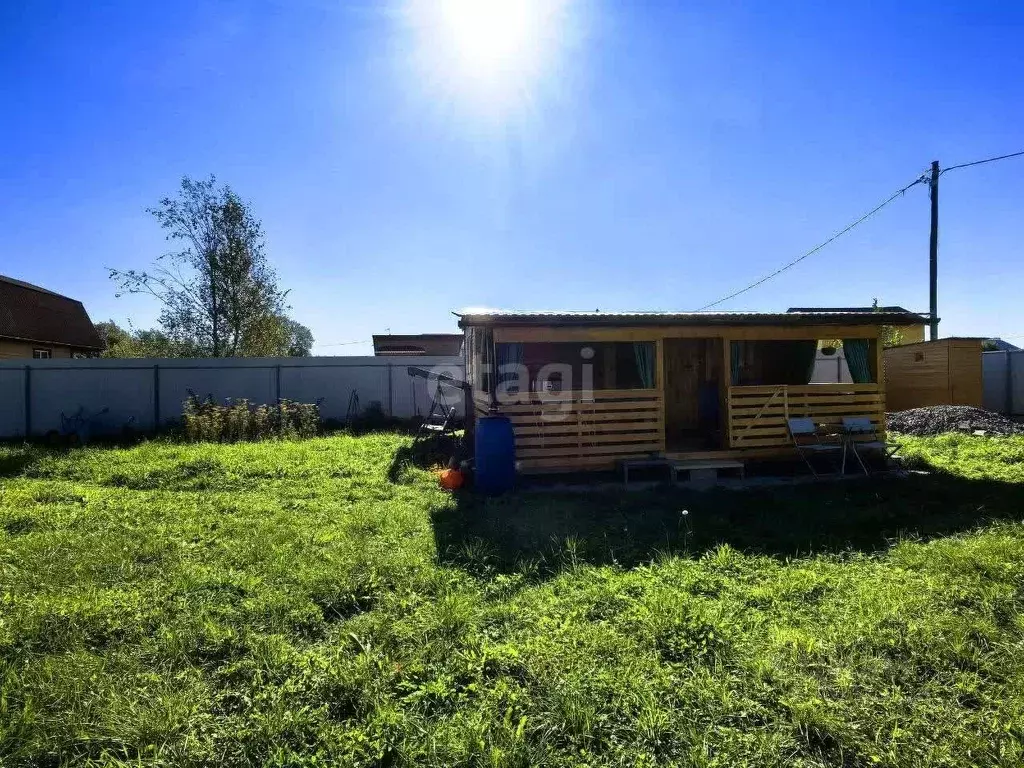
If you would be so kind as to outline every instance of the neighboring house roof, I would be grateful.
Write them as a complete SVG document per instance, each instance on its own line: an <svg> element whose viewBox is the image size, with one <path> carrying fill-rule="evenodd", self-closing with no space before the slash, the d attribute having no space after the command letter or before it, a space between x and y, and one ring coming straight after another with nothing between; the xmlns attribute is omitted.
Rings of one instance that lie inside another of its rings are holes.
<svg viewBox="0 0 1024 768"><path fill-rule="evenodd" d="M787 309L788 313L834 312L869 312L876 311L898 313L905 313L916 314L924 323L929 317L922 313L913 313L909 310L901 306L894 305L892 306L884 306L874 307L870 306L854 307L798 307Z"/></svg>
<svg viewBox="0 0 1024 768"><path fill-rule="evenodd" d="M378 356L414 355L458 356L461 352L463 338L462 334L374 334L373 338L374 352Z"/></svg>
<svg viewBox="0 0 1024 768"><path fill-rule="evenodd" d="M42 343L65 345L76 348L98 350L103 348L103 343L81 302L28 283L0 275L0 338Z"/></svg>
<svg viewBox="0 0 1024 768"><path fill-rule="evenodd" d="M924 340L895 345L900 348L919 345L925 345L938 344L942 342L976 342L980 345L985 339L981 337L950 336L946 337L942 337L936 340Z"/></svg>
<svg viewBox="0 0 1024 768"><path fill-rule="evenodd" d="M924 322L922 316L897 307L895 311L868 308L846 309L822 309L810 311L789 311L785 313L727 312L601 312L547 311L533 312L471 309L458 314L460 327L479 325L535 325L539 326L648 325L726 326L749 325L772 326L827 325L880 325L914 326Z"/></svg>
<svg viewBox="0 0 1024 768"><path fill-rule="evenodd" d="M992 348L992 351L1007 351L1011 352L1020 350L1020 347L1004 340L1000 338L990 338L984 339L984 343Z"/></svg>

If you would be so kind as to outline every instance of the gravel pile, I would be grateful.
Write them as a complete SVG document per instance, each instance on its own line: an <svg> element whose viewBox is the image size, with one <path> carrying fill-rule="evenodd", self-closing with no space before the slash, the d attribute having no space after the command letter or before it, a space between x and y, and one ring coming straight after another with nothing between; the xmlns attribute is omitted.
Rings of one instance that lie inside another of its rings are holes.
<svg viewBox="0 0 1024 768"><path fill-rule="evenodd" d="M1013 422L1001 414L969 406L931 406L890 413L887 416L888 430L916 436L929 436L949 432L973 433L977 431L984 431L987 435L1003 435L1024 434L1024 425Z"/></svg>

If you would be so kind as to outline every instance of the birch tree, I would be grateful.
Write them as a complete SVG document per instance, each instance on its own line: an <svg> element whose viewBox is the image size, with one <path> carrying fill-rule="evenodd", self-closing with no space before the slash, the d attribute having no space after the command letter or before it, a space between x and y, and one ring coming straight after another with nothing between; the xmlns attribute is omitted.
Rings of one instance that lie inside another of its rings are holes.
<svg viewBox="0 0 1024 768"><path fill-rule="evenodd" d="M162 199L156 207L148 210L165 231L167 240L179 248L158 258L148 270L110 270L110 276L119 286L119 294L148 294L160 302L159 326L169 339L208 357L252 356L274 354L280 345L275 319L284 316L287 293L279 288L276 274L266 260L261 224L244 201L228 186L218 187L213 175L204 181L183 177L177 196Z"/></svg>

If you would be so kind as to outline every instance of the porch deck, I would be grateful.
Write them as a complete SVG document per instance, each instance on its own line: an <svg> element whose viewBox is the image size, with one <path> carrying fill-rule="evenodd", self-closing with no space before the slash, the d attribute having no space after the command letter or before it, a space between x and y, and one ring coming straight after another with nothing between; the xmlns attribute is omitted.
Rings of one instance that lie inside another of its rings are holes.
<svg viewBox="0 0 1024 768"><path fill-rule="evenodd" d="M611 470L622 460L661 457L677 461L714 460L748 460L785 457L794 451L787 431L786 418L807 416L822 424L838 427L843 416L867 416L882 434L885 428L884 395L879 384L811 384L807 385L741 386L727 387L724 442L730 447L707 450L674 450L666 443L664 399L658 389L520 393L515 403L499 405L495 411L511 418L516 436L516 453L521 473L582 470ZM491 405L485 398L475 399L476 414L485 415Z"/></svg>

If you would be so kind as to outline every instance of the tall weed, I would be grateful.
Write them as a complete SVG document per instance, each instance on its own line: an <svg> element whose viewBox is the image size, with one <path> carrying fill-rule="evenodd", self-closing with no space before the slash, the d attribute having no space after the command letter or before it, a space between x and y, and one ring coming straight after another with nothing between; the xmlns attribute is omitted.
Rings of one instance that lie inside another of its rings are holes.
<svg viewBox="0 0 1024 768"><path fill-rule="evenodd" d="M276 405L254 404L244 398L226 400L224 404L216 403L210 394L202 400L191 391L183 406L182 423L182 435L189 442L232 442L255 441L277 438L313 438L320 432L321 422L319 403L300 403L285 399L280 400Z"/></svg>

